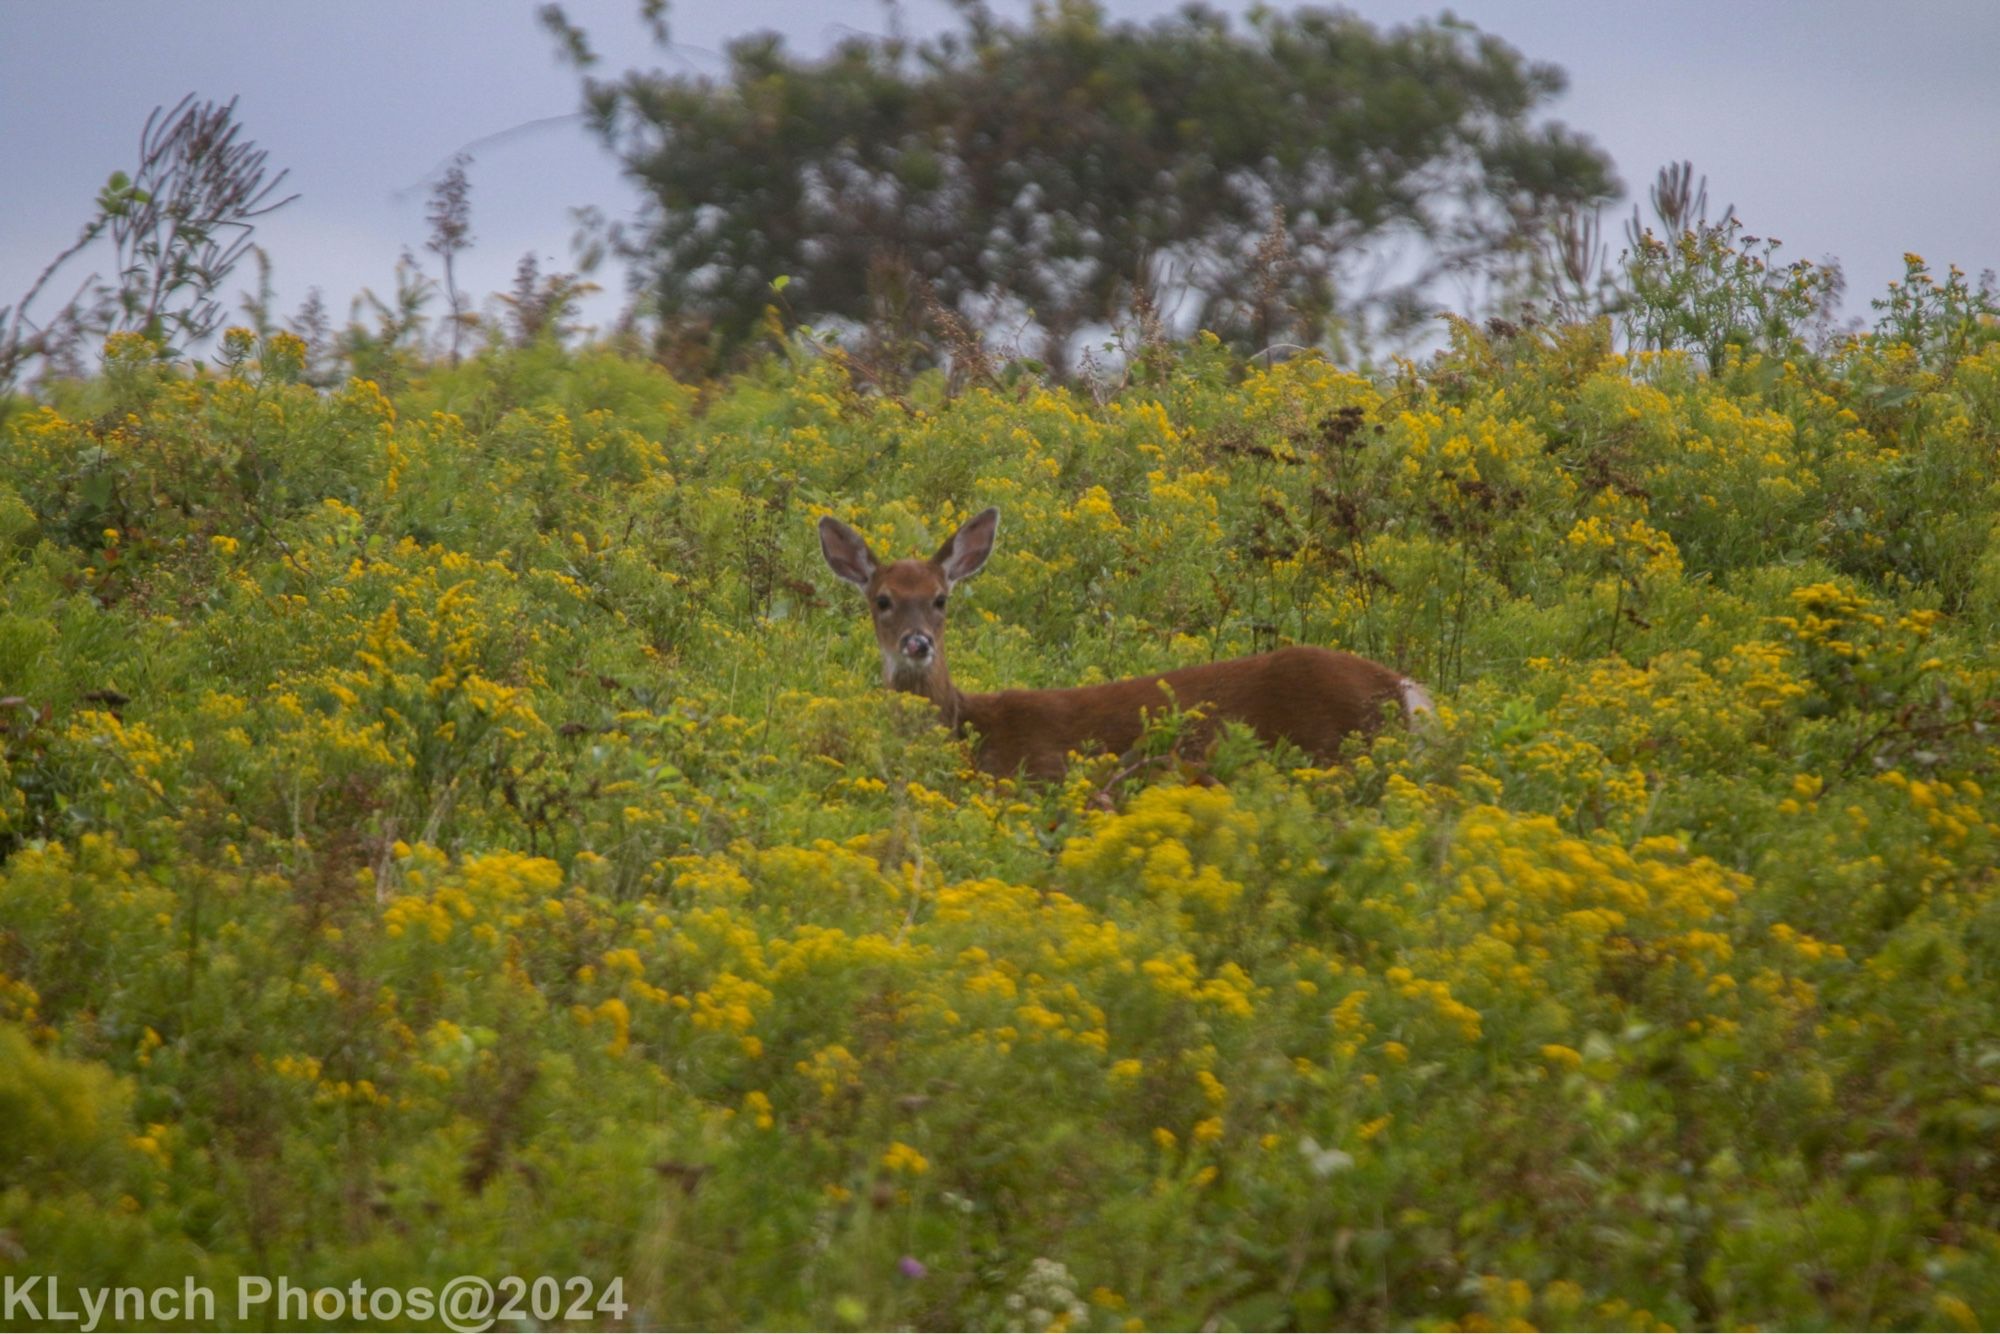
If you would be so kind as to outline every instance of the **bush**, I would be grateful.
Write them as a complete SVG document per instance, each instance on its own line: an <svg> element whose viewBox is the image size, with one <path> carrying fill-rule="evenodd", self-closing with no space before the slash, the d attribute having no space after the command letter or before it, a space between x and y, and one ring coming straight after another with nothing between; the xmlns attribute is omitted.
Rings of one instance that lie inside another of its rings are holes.
<svg viewBox="0 0 2000 1334"><path fill-rule="evenodd" d="M1997 800L1992 345L1878 335L1787 360L1745 345L1709 376L1680 352L1617 354L1603 329L1459 329L1446 354L1379 384L1309 359L1249 368L1198 344L1106 403L1032 384L900 401L863 393L838 357L786 356L695 395L643 366L544 345L418 376L393 399L363 381L324 395L293 382L282 335L215 373L187 373L130 344L78 403L15 414L0 459L0 1116L5 1236L72 1282L283 1271L302 1284L434 1285L456 1271L624 1278L635 1321L704 1325L1975 1326L2000 1308ZM1230 733L1202 768L1086 760L1046 787L981 777L920 701L883 695L862 610L820 562L813 520L836 512L883 550L922 550L989 502L1005 513L994 563L954 599L952 662L967 688L1075 684L1298 641L1355 647L1420 675L1441 698L1434 727L1385 731L1324 771Z"/></svg>

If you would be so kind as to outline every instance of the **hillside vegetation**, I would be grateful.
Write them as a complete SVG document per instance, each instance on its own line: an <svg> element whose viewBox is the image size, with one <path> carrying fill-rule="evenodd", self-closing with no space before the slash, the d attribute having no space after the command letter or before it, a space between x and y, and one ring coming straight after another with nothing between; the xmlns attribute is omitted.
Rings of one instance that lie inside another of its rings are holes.
<svg viewBox="0 0 2000 1334"><path fill-rule="evenodd" d="M1025 378L950 395L934 375L897 397L864 390L838 353L798 340L732 380L694 387L607 350L503 350L393 386L307 387L297 339L230 334L218 367L191 371L122 336L98 381L8 418L0 490L0 1270L152 1286L264 1273L315 1286L438 1284L454 1273L621 1277L634 1325L1059 1327L1975 1327L2000 1321L2000 781L1995 775L2000 613L2000 341L1928 338L1915 321L1811 356L1615 354L1606 327L1457 329L1446 353L1370 380L1310 358L1247 368L1212 341L1143 355L1106 401ZM948 647L966 688L1083 683L1295 642L1348 647L1412 672L1439 697L1434 726L1386 731L1323 771L1233 732L1204 760L1161 718L1142 762L1086 757L1056 786L987 780L917 702L885 694L860 600L821 565L813 520L833 512L897 555L923 551L988 503L1004 510L997 555L956 597Z"/></svg>

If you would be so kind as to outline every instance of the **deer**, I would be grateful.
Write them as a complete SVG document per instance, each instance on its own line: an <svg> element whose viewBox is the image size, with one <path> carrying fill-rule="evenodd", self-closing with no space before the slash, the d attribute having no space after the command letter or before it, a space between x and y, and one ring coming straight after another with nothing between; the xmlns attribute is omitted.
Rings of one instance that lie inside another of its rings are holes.
<svg viewBox="0 0 2000 1334"><path fill-rule="evenodd" d="M967 694L952 682L942 642L947 609L954 587L986 566L997 536L999 509L991 506L965 522L929 557L880 562L859 532L829 515L818 520L822 554L833 573L865 594L879 648L885 687L927 697L950 730L974 733L974 765L992 776L1060 779L1072 753L1095 745L1122 756L1142 739L1148 709L1199 710L1206 734L1226 720L1244 724L1264 743L1287 741L1324 766L1336 762L1344 739L1379 728L1393 703L1407 720L1435 710L1430 694L1413 679L1368 658L1315 646L1293 646L1244 657L1093 685Z"/></svg>

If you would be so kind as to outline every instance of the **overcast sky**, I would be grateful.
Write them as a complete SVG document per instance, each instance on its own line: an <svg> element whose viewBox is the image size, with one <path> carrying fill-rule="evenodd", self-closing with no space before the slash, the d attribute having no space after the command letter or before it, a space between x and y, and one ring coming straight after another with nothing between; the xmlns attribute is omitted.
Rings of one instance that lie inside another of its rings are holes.
<svg viewBox="0 0 2000 1334"><path fill-rule="evenodd" d="M475 249L461 260L461 287L480 295L506 289L520 255L532 249L546 266L573 267L571 209L582 204L629 216L637 197L577 118L578 77L557 62L530 0L349 0L304 6L255 0L0 0L0 306L13 302L89 217L93 197L112 170L132 167L146 114L187 94L239 100L238 121L303 197L259 226L286 314L317 285L338 319L364 286L386 293L401 250L423 251L427 187L454 152L470 152ZM1571 86L1550 114L1592 136L1613 158L1628 191L1609 236L1662 164L1688 157L1709 180L1712 206L1734 203L1752 231L1784 240L1786 257L1840 259L1849 277L1848 313L1864 315L1909 250L1977 272L2000 265L2000 9L1995 0L1657 0L1644 6L1591 0L1465 0L1457 15L1568 72ZM888 10L877 0L683 0L670 11L675 46L654 48L635 17L636 0L572 0L567 9L591 34L609 72L638 67L717 72L730 37L775 28L799 50L820 51L848 32L885 32ZM1408 0L1357 0L1345 6L1384 26L1437 15L1441 6ZM909 0L900 10L906 29L928 32L950 21L938 0ZM1143 19L1178 9L1170 0L1107 0L1113 15ZM991 0L998 13L1023 16L1026 0ZM255 280L247 265L232 278L232 294Z"/></svg>

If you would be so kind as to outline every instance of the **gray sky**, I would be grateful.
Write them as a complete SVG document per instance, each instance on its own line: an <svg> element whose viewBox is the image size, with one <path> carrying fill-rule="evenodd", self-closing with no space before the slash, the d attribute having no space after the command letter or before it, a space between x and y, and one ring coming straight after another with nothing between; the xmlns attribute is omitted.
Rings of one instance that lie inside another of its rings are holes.
<svg viewBox="0 0 2000 1334"><path fill-rule="evenodd" d="M461 287L480 296L507 288L522 252L572 268L570 208L591 203L625 217L638 198L575 118L579 85L534 19L535 0L352 0L305 6L258 0L0 0L0 306L14 302L89 216L92 198L112 170L132 165L146 114L191 92L220 100L239 95L238 120L303 197L259 226L285 314L318 285L338 320L363 286L387 294L400 251L422 252L427 184L455 151L470 151L475 250L460 259ZM1615 159L1628 199L1605 228L1612 239L1661 164L1689 157L1709 180L1712 209L1734 202L1751 231L1784 240L1786 258L1840 258L1849 276L1848 313L1865 315L1909 249L1975 273L2000 265L2000 4L1989 0L1660 0L1644 5L1566 0L1465 0L1458 15L1569 72L1570 88L1550 114L1588 133ZM888 12L878 0L681 0L670 12L675 48L655 49L635 18L636 0L570 0L569 14L589 30L609 72L636 66L715 72L731 36L775 28L799 50L820 51L847 32L884 32ZM1382 25L1435 16L1441 7L1412 0L1355 0L1345 6ZM908 0L902 22L920 32L948 21L939 0ZM1114 16L1143 18L1174 11L1178 0L1107 0ZM35 307L45 315L89 270L76 268ZM997 12L1020 16L1026 0L992 0ZM255 281L247 264L231 278L231 295ZM599 320L616 308L609 296L590 308Z"/></svg>

